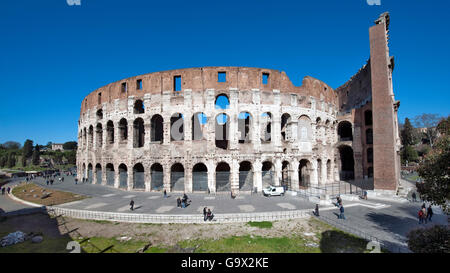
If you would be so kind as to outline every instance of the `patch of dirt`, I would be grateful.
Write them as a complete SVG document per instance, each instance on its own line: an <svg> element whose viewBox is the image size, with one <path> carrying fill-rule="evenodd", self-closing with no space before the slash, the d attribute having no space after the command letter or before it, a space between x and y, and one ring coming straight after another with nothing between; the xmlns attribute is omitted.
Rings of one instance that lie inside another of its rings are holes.
<svg viewBox="0 0 450 273"><path fill-rule="evenodd" d="M99 237L114 238L126 236L138 240L148 241L155 245L174 246L180 241L194 239L217 239L235 236L242 236L249 235L267 237L298 236L305 236L304 233L315 233L320 232L326 229L323 225L308 219L297 219L273 222L273 227L269 229L265 228L261 229L256 227L252 227L245 223L197 224L151 224L121 223L115 222L111 223L94 221L90 221L66 218L66 225L69 230L77 228L80 233L85 237ZM310 236L309 239L314 241L319 239L315 236Z"/></svg>
<svg viewBox="0 0 450 273"><path fill-rule="evenodd" d="M78 194L43 188L33 183L27 183L23 182L13 189L13 194L18 198L27 201L43 205L56 205L70 202L85 199L86 197Z"/></svg>

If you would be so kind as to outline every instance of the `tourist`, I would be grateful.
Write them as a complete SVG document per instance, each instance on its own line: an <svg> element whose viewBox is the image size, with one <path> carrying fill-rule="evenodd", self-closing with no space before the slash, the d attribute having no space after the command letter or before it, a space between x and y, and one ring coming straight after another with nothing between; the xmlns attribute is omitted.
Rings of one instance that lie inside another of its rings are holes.
<svg viewBox="0 0 450 273"><path fill-rule="evenodd" d="M432 220L433 212L431 205L430 204L427 210L427 213L428 219L431 223Z"/></svg>
<svg viewBox="0 0 450 273"><path fill-rule="evenodd" d="M77 185L78 180L79 179L75 178L75 184Z"/></svg>
<svg viewBox="0 0 450 273"><path fill-rule="evenodd" d="M181 200L178 196L177 201L177 207L181 207Z"/></svg>
<svg viewBox="0 0 450 273"><path fill-rule="evenodd" d="M130 210L133 211L134 209L134 202L135 201L131 200L130 205Z"/></svg>
<svg viewBox="0 0 450 273"><path fill-rule="evenodd" d="M2 187L1 192L2 190L2 195L6 194L5 193L5 187Z"/></svg>
<svg viewBox="0 0 450 273"><path fill-rule="evenodd" d="M345 220L346 219L344 213L344 208L341 204L340 208L340 212L339 219L341 219Z"/></svg>
<svg viewBox="0 0 450 273"><path fill-rule="evenodd" d="M204 221L208 220L207 219L207 207L204 207L203 211Z"/></svg>
<svg viewBox="0 0 450 273"><path fill-rule="evenodd" d="M46 183L47 187L49 184L49 180L47 178Z"/></svg>
<svg viewBox="0 0 450 273"><path fill-rule="evenodd" d="M213 221L212 220L214 216L209 208L207 214L207 219L209 219L209 221Z"/></svg>
<svg viewBox="0 0 450 273"><path fill-rule="evenodd" d="M10 194L11 188L9 186L7 189L7 193Z"/></svg>
<svg viewBox="0 0 450 273"><path fill-rule="evenodd" d="M428 219L427 215L427 211L425 206L423 206L421 210L422 210L423 219L425 222L426 225L427 223L427 217Z"/></svg>
<svg viewBox="0 0 450 273"><path fill-rule="evenodd" d="M368 191L364 190L363 197L363 199L367 200L367 192Z"/></svg>
<svg viewBox="0 0 450 273"><path fill-rule="evenodd" d="M315 213L315 216L319 217L320 216L319 213L319 206L317 203L315 209L314 215Z"/></svg>
<svg viewBox="0 0 450 273"><path fill-rule="evenodd" d="M423 211L421 208L418 213L419 223L420 224L424 223L423 222Z"/></svg>
<svg viewBox="0 0 450 273"><path fill-rule="evenodd" d="M163 193L164 194L164 198L167 198L167 193L165 189Z"/></svg>
<svg viewBox="0 0 450 273"><path fill-rule="evenodd" d="M412 198L413 202L416 202L417 201L416 197L417 198L416 194L414 191L412 194Z"/></svg>
<svg viewBox="0 0 450 273"><path fill-rule="evenodd" d="M184 198L181 202L181 206L182 208L186 208L186 201L185 203Z"/></svg>

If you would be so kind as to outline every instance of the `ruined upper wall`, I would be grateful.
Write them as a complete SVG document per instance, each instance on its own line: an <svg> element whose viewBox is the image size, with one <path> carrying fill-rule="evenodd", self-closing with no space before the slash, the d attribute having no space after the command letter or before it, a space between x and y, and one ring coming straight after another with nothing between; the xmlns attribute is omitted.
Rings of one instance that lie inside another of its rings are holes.
<svg viewBox="0 0 450 273"><path fill-rule="evenodd" d="M109 84L94 91L84 98L81 107L81 114L93 107L105 102L111 103L116 99L124 99L130 96L141 98L147 93L154 94L161 94L164 92L174 92L174 76L181 76L181 90L191 89L193 93L198 92L203 92L208 89L213 89L219 92L223 91L227 92L230 88L234 88L238 90L247 90L258 89L262 92L272 92L279 89L281 93L290 93L297 94L301 96L312 96L327 103L337 105L337 95L331 87L321 81L308 76L303 79L302 86L294 86L286 74L286 73L271 69L240 67L203 67L201 68L192 68L172 70L141 75L125 79ZM226 82L218 82L218 72L226 72ZM263 85L262 78L266 72L269 76L268 83ZM142 80L142 90L137 89L137 80ZM122 92L122 83L127 83L127 92ZM101 99L100 104L98 96L101 92Z"/></svg>
<svg viewBox="0 0 450 273"><path fill-rule="evenodd" d="M337 88L336 92L338 96L339 104L339 112L348 112L355 108L359 108L365 105L372 100L372 91L371 74L370 59L352 78L343 85Z"/></svg>

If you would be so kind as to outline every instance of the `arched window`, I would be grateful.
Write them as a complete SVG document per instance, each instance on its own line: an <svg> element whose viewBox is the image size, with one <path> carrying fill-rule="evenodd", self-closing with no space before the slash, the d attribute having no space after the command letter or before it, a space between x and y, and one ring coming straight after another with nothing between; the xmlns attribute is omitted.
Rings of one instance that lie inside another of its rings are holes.
<svg viewBox="0 0 450 273"><path fill-rule="evenodd" d="M366 126L371 125L372 125L373 121L372 123L372 111L370 110L366 110L364 113L365 120L365 124Z"/></svg>
<svg viewBox="0 0 450 273"><path fill-rule="evenodd" d="M170 133L172 142L173 141L179 141L184 140L184 119L183 115L179 113L175 113L171 118L171 126Z"/></svg>
<svg viewBox="0 0 450 273"><path fill-rule="evenodd" d="M97 147L97 148L102 147L103 143L103 131L102 124L100 123L98 123L96 127L96 141L98 146Z"/></svg>
<svg viewBox="0 0 450 273"><path fill-rule="evenodd" d="M145 189L145 185L144 168L142 164L141 163L137 163L133 168L133 188L136 189Z"/></svg>
<svg viewBox="0 0 450 273"><path fill-rule="evenodd" d="M114 143L114 124L111 120L107 122L107 143L112 144Z"/></svg>
<svg viewBox="0 0 450 273"><path fill-rule="evenodd" d="M373 130L371 129L367 129L366 132L366 144L373 144Z"/></svg>
<svg viewBox="0 0 450 273"><path fill-rule="evenodd" d="M133 125L134 131L134 136L133 147L137 148L142 147L144 146L145 132L144 126L144 122L142 118L138 118L134 121Z"/></svg>
<svg viewBox="0 0 450 273"><path fill-rule="evenodd" d="M217 96L215 102L215 109L229 109L230 104L228 96L224 94L221 94Z"/></svg>
<svg viewBox="0 0 450 273"><path fill-rule="evenodd" d="M238 116L238 123L239 139L239 143L250 143L251 141L250 131L251 125L251 115L247 112L240 112Z"/></svg>
<svg viewBox="0 0 450 273"><path fill-rule="evenodd" d="M346 121L340 121L338 125L338 134L340 138L340 141L349 141L353 140L352 133L352 125L350 122Z"/></svg>
<svg viewBox="0 0 450 273"><path fill-rule="evenodd" d="M97 110L96 115L98 120L104 119L103 118L103 113L102 109L98 109L100 110Z"/></svg>
<svg viewBox="0 0 450 273"><path fill-rule="evenodd" d="M244 161L240 163L239 168L239 190L242 191L252 191L253 189L253 177L252 164L248 161Z"/></svg>
<svg viewBox="0 0 450 273"><path fill-rule="evenodd" d="M134 114L143 114L145 111L144 105L142 100L136 100L134 104Z"/></svg>
<svg viewBox="0 0 450 273"><path fill-rule="evenodd" d="M288 114L286 113L282 115L281 120L281 130L282 140L285 141L289 140L290 139L291 131L290 133L291 125L291 116Z"/></svg>
<svg viewBox="0 0 450 273"><path fill-rule="evenodd" d="M298 120L298 138L299 140L304 142L311 141L312 137L311 119L307 116L306 115L302 115Z"/></svg>
<svg viewBox="0 0 450 273"><path fill-rule="evenodd" d="M128 136L128 124L126 119L122 118L119 122L119 132L120 140L122 141L127 140Z"/></svg>
<svg viewBox="0 0 450 273"><path fill-rule="evenodd" d="M217 114L215 121L215 139L216 147L223 149L228 149L229 129L229 118L226 114L222 113L218 115Z"/></svg>
<svg viewBox="0 0 450 273"><path fill-rule="evenodd" d="M271 140L271 133L272 119L272 115L270 112L266 112L261 115L261 120L260 118L261 126L261 130L260 135L262 143L263 142L270 142Z"/></svg>
<svg viewBox="0 0 450 273"><path fill-rule="evenodd" d="M151 141L154 142L158 142L162 143L163 141L163 130L164 132L163 123L163 118L159 115L157 114L153 116L151 120Z"/></svg>

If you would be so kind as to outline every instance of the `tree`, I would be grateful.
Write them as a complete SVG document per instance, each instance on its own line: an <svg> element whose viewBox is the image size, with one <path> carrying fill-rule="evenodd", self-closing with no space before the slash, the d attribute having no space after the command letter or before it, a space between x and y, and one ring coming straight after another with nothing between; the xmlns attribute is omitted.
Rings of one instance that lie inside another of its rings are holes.
<svg viewBox="0 0 450 273"><path fill-rule="evenodd" d="M76 150L77 148L77 142L73 141L70 141L63 144L63 149L66 150Z"/></svg>
<svg viewBox="0 0 450 273"><path fill-rule="evenodd" d="M33 152L33 141L28 139L27 139L24 144L22 151L22 155L26 158L30 158L32 156Z"/></svg>
<svg viewBox="0 0 450 273"><path fill-rule="evenodd" d="M426 139L430 142L430 145L432 148L437 137L437 132L436 128L442 117L437 114L421 114L423 115L419 115L414 118L414 123L417 128L424 128L426 129L424 133Z"/></svg>
<svg viewBox="0 0 450 273"><path fill-rule="evenodd" d="M417 131L412 125L409 119L410 118L405 118L405 123L401 131L401 136L402 144L405 145L413 145L417 144L419 140L419 136Z"/></svg>
<svg viewBox="0 0 450 273"><path fill-rule="evenodd" d="M26 167L27 163L27 160L25 156L23 156L22 155L21 160L22 167Z"/></svg>
<svg viewBox="0 0 450 273"><path fill-rule="evenodd" d="M2 167L2 168L6 166L8 159L7 155L4 155L0 156L0 167Z"/></svg>
<svg viewBox="0 0 450 273"><path fill-rule="evenodd" d="M403 147L401 155L403 164L404 163L406 163L406 161L411 162L417 162L418 160L418 154L416 150L411 146L409 145L407 145Z"/></svg>
<svg viewBox="0 0 450 273"><path fill-rule="evenodd" d="M67 151L66 153L65 151L65 156L68 161L69 164L76 164L76 151Z"/></svg>
<svg viewBox="0 0 450 273"><path fill-rule="evenodd" d="M15 153L11 152L13 153L9 153L7 164L8 169L9 168L13 168L16 164L16 162Z"/></svg>
<svg viewBox="0 0 450 273"><path fill-rule="evenodd" d="M436 225L430 228L421 228L410 231L407 235L407 240L408 246L410 250L416 253L450 253L450 229L445 226L440 225Z"/></svg>
<svg viewBox="0 0 450 273"><path fill-rule="evenodd" d="M10 150L16 150L20 149L20 143L12 141L9 141L2 144L2 145L5 149Z"/></svg>
<svg viewBox="0 0 450 273"><path fill-rule="evenodd" d="M32 155L32 161L33 165L39 165L40 163L40 154L39 145L36 145Z"/></svg>
<svg viewBox="0 0 450 273"><path fill-rule="evenodd" d="M436 142L435 145L418 168L418 173L423 179L424 183L417 183L417 190L424 199L431 202L432 204L441 206L444 211L449 212L450 187L450 134L442 130L442 134ZM445 127L445 125L440 124L439 128ZM448 122L448 119L441 122Z"/></svg>

